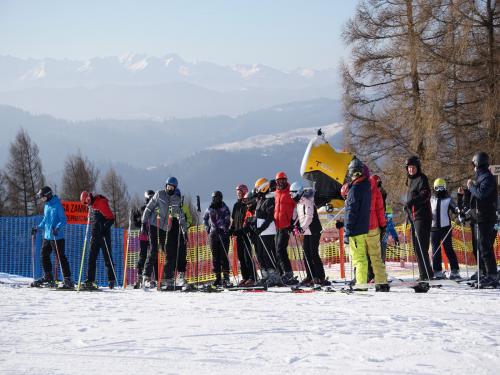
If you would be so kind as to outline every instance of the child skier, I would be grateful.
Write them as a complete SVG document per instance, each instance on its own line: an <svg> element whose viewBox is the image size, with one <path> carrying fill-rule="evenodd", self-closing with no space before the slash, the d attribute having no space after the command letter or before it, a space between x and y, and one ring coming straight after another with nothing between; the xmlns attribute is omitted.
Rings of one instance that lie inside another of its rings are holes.
<svg viewBox="0 0 500 375"><path fill-rule="evenodd" d="M446 276L442 269L441 243L443 246L447 257L450 263L451 268L450 279L460 279L458 260L452 244L450 212L458 213L459 211L455 203L448 193L446 186L446 180L439 178L434 181L433 187L434 189L431 199L432 218L431 237L434 277L437 279L444 279Z"/></svg>

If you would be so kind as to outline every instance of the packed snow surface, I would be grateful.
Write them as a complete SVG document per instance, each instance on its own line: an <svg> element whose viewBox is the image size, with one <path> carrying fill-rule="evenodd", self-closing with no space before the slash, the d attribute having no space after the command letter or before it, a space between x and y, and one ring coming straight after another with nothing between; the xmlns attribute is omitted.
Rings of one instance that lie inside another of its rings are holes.
<svg viewBox="0 0 500 375"><path fill-rule="evenodd" d="M428 294L416 294L409 288L393 288L391 293L346 294L317 292L308 294L223 292L211 294L180 293L117 289L100 292L67 292L25 287L29 279L19 279L3 274L0 278L0 374L224 374L286 374L498 374L500 366L500 290L471 290L464 287L432 288Z"/></svg>

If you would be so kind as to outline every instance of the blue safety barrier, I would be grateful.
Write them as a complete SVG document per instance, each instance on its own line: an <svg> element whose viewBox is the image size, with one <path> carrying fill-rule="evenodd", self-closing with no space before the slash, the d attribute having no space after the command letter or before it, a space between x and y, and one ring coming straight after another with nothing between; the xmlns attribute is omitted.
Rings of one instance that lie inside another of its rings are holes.
<svg viewBox="0 0 500 375"><path fill-rule="evenodd" d="M39 278L43 273L40 259L42 240L42 234L39 230L34 240L34 250L32 244L31 229L41 221L42 216L34 216L30 217L0 217L0 272L21 276ZM65 252L69 262L73 280L77 283L78 279L81 259L87 225L71 224L66 226L65 237ZM110 249L118 282L121 286L123 276L124 230L119 228L113 228ZM107 285L108 281L102 253L107 249L102 249L97 261L96 282L100 285ZM82 281L86 280L88 259L90 248L90 231L89 231L82 277ZM54 268L54 276L61 281L62 277L56 254L52 251L52 261Z"/></svg>

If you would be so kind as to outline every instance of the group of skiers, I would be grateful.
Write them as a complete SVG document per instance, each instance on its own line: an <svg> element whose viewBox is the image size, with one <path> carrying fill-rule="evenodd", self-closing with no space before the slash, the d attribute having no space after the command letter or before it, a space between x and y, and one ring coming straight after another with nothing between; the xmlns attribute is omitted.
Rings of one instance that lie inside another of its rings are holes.
<svg viewBox="0 0 500 375"><path fill-rule="evenodd" d="M203 217L212 253L215 286L230 286L229 251L230 238L234 237L242 278L238 287L289 285L329 285L318 250L322 229L314 201L314 189L306 187L300 182L289 183L286 173L278 172L274 179L259 178L251 191L243 183L236 187L236 201L231 212L219 190L212 193L212 200ZM456 214L461 222L470 221L473 237L473 252L479 264L480 273L472 276L478 280L475 287L486 288L498 286L497 268L493 247L496 233L497 211L497 187L495 179L489 170L489 156L483 152L477 152L473 158L476 180L467 180L467 187L458 188L458 205L451 198L444 179L437 177L431 189L418 157L412 156L406 160L407 192L404 209L411 226L412 241L421 281L447 277L442 270L441 247L443 247L451 265L450 279L460 279L458 260L452 246L450 213ZM347 182L342 186L341 195L345 199L344 218L337 221L337 228L344 228L344 242L349 245L355 270L355 289L366 290L368 281L374 280L376 291L385 292L390 291L385 264L385 250L389 233L399 245L399 239L392 222L392 209L386 206L386 195L380 177L370 174L369 169L356 157L348 165ZM168 177L164 189L145 191L145 204L132 212L131 220L140 231L140 251L137 265L138 279L135 288L156 286L155 280L161 280L161 287L167 288L185 285L187 232L193 221L189 208L184 202L175 177ZM34 236L38 230L43 230L42 261L44 276L32 285L54 284L50 254L55 251L62 268L64 289L74 287L64 249L65 214L59 199L46 185L37 194L45 203L43 220L31 231ZM117 278L111 254L111 228L114 222L114 216L105 197L82 191L80 201L88 206L91 235L86 280L81 284L84 289L97 289L95 282L96 260L102 249L110 288L114 287ZM301 237L306 277L299 281L294 274L288 253L290 237L296 245ZM159 249L167 255L164 269L159 269L158 258ZM429 256L429 244L432 248L432 265ZM255 249L256 261L251 249Z"/></svg>
<svg viewBox="0 0 500 375"><path fill-rule="evenodd" d="M483 152L477 152L472 161L476 176L475 180L469 179L466 188L462 187L458 189L458 205L455 204L447 190L446 181L441 178L435 179L432 192L427 177L423 172L420 160L416 155L408 158L405 165L407 176L407 191L404 207L405 214L411 225L412 244L418 265L420 281L427 281L435 278L441 279L446 277L442 269L441 247L443 247L451 265L450 279L461 279L458 260L452 246L450 213L456 214L462 224L470 219L473 242L473 252L479 265L479 273L472 275L471 280L478 280L471 285L480 288L494 288L498 286L498 278L496 261L493 246L496 234L497 212L497 183L489 168L489 156ZM349 244L356 273L356 289L366 289L368 261L371 261L377 290L388 290L387 277L384 264L384 255L376 239L379 234L383 236L387 228L384 216L381 193L377 187L377 176L371 176L367 167L355 157L348 166L348 182L342 188L342 193L346 200L344 222L338 222L337 227L345 226L345 243ZM432 266L429 257L429 248L430 242L432 251ZM422 287L428 287L423 282Z"/></svg>

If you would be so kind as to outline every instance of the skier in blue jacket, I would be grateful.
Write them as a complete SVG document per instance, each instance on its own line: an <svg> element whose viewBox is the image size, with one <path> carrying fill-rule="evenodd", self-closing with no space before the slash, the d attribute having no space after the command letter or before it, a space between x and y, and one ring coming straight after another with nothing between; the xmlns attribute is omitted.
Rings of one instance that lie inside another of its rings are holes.
<svg viewBox="0 0 500 375"><path fill-rule="evenodd" d="M44 276L32 283L33 287L51 286L55 288L54 276L52 272L52 265L50 256L53 249L61 265L64 279L63 283L61 287L71 289L75 286L71 279L71 274L69 264L65 252L65 247L64 230L67 223L64 209L57 195L54 195L50 187L46 186L39 190L37 194L38 198L45 202L44 213L44 217L38 226L32 229L32 235L35 235L38 230L43 231L43 239L41 253L41 257Z"/></svg>

